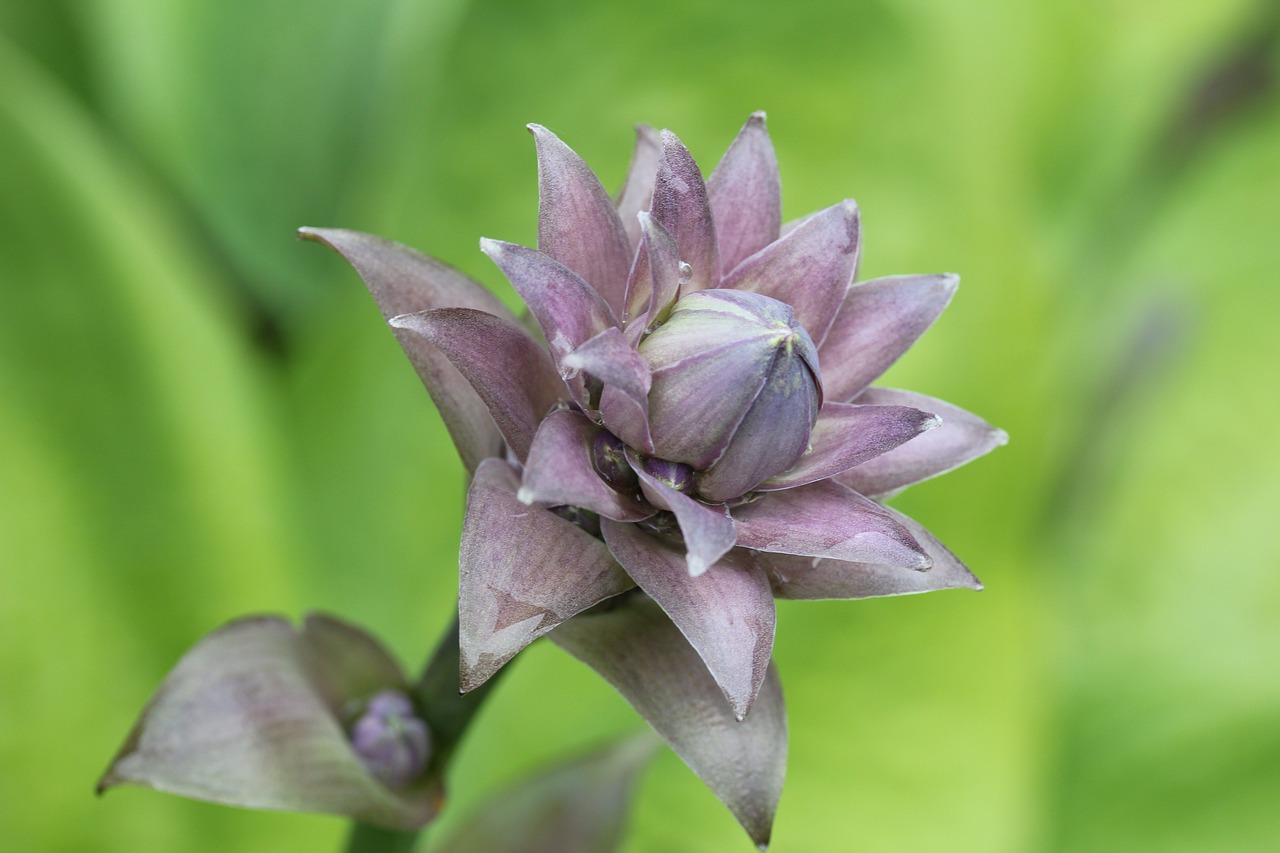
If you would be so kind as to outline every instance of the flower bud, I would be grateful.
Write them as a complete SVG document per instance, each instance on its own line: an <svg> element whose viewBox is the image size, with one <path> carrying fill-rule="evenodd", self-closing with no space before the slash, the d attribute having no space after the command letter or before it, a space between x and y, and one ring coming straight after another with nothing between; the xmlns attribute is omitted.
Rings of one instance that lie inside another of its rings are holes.
<svg viewBox="0 0 1280 853"><path fill-rule="evenodd" d="M767 478L790 468L805 451L822 401L816 346L789 306L768 296L745 291L705 290L686 295L676 303L667 321L642 341L638 349L652 370L653 380L649 398L649 417L656 457L689 465L698 472L696 491L705 500L724 501L739 497Z"/></svg>
<svg viewBox="0 0 1280 853"><path fill-rule="evenodd" d="M425 723L416 716L412 703L404 694L394 690L383 690L372 697L351 729L351 742L354 750L370 773L392 789L402 788L420 775L425 768L429 754L430 740Z"/></svg>

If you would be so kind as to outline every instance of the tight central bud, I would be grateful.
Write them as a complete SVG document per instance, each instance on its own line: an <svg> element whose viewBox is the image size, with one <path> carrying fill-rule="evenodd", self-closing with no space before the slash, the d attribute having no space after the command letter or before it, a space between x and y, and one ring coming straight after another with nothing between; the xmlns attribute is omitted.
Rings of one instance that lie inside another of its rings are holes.
<svg viewBox="0 0 1280 853"><path fill-rule="evenodd" d="M711 290L689 293L676 303L667 321L642 341L638 349L652 370L653 380L649 398L650 426L657 458L688 465L696 471L696 494L708 501L725 501L739 497L769 477L791 468L806 450L822 399L816 347L787 304L766 296L745 291Z"/></svg>

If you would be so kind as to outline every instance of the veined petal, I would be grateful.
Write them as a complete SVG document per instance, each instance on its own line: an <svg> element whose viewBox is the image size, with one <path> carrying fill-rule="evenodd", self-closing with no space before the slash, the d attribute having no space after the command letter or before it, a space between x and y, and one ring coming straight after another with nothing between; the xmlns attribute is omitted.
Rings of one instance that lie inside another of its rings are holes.
<svg viewBox="0 0 1280 853"><path fill-rule="evenodd" d="M671 131L664 130L650 213L675 239L682 260L691 266L691 278L685 288L686 292L717 287L720 279L715 226L705 184L698 166L687 149Z"/></svg>
<svg viewBox="0 0 1280 853"><path fill-rule="evenodd" d="M359 274L385 318L432 309L461 307L479 310L515 322L510 312L478 283L452 267L393 242L358 232L335 229L301 228L298 236L327 245L345 258ZM398 329L395 335L432 398L468 471L473 471L481 459L502 454L502 437L486 406L469 383L439 350L418 336Z"/></svg>
<svg viewBox="0 0 1280 853"><path fill-rule="evenodd" d="M660 133L650 126L642 124L636 126L636 142L627 175L618 196L617 208L618 214L633 250L639 246L641 230L637 217L638 212L649 210L651 202L661 148Z"/></svg>
<svg viewBox="0 0 1280 853"><path fill-rule="evenodd" d="M460 548L459 609L462 691L469 691L479 686L524 647L575 614L634 585L599 540L548 510L522 503L516 496L520 478L507 462L495 459L485 461L477 470L469 492Z"/></svg>
<svg viewBox="0 0 1280 853"><path fill-rule="evenodd" d="M865 496L878 499L890 496L906 487L957 468L1007 443L1009 435L977 416L951 404L914 392L884 388L869 388L854 401L860 404L909 406L937 414L942 419L942 426L880 456L838 475L836 479Z"/></svg>
<svg viewBox="0 0 1280 853"><path fill-rule="evenodd" d="M923 571L930 567L929 557L908 531L884 508L830 479L791 489L769 493L759 500L734 509L733 515L738 531L737 546L763 551L814 557L828 557L849 561L882 563Z"/></svg>
<svg viewBox="0 0 1280 853"><path fill-rule="evenodd" d="M674 514L685 541L687 572L690 577L698 577L733 548L738 536L734 522L725 506L707 505L681 492L649 473L633 452L628 449L627 458L640 480L640 484L645 496L651 504Z"/></svg>
<svg viewBox="0 0 1280 853"><path fill-rule="evenodd" d="M889 276L858 283L849 288L833 324L819 351L825 388L829 399L840 402L851 400L893 364L933 323L950 301L960 281L954 274Z"/></svg>
<svg viewBox="0 0 1280 853"><path fill-rule="evenodd" d="M647 396L651 386L651 373L647 362L631 347L622 331L615 327L609 327L580 345L561 359L562 367L576 371L585 371L605 383L616 387L647 411Z"/></svg>
<svg viewBox="0 0 1280 853"><path fill-rule="evenodd" d="M481 248L503 272L536 318L549 344L552 355L558 362L565 354L606 329L619 326L612 310L596 290L570 269L544 253L514 244L485 238L481 240Z"/></svg>
<svg viewBox="0 0 1280 853"><path fill-rule="evenodd" d="M792 488L832 477L878 456L943 423L936 415L905 406L885 406L827 403L820 410L817 421L810 435L810 447L791 470L765 480L755 488L759 491L772 491Z"/></svg>
<svg viewBox="0 0 1280 853"><path fill-rule="evenodd" d="M601 419L605 426L628 445L650 455L654 453L654 447L649 425L648 404L647 397L643 400L639 400L625 392L615 385L606 384L602 390L599 408Z"/></svg>
<svg viewBox="0 0 1280 853"><path fill-rule="evenodd" d="M751 115L707 181L707 190L716 226L721 274L726 275L742 261L778 239L781 222L781 190L776 155L767 131L764 111Z"/></svg>
<svg viewBox="0 0 1280 853"><path fill-rule="evenodd" d="M348 702L369 698L347 690L369 687L406 690L404 679L379 644L363 632L324 616L310 616L300 632L278 617L249 617L231 623L206 636L183 657L165 679L99 785L99 791L127 782L205 801L252 808L338 814L387 828L415 829L436 815L442 792L440 778L430 776L394 792L366 770L348 740L338 715Z"/></svg>
<svg viewBox="0 0 1280 853"><path fill-rule="evenodd" d="M534 135L537 151L540 201L539 210L538 249L571 270L591 285L617 313L621 313L632 252L630 242L613 203L595 175L582 159L549 130L537 124L529 124L529 129Z"/></svg>
<svg viewBox="0 0 1280 853"><path fill-rule="evenodd" d="M634 525L604 521L600 527L610 550L642 590L655 600L698 652L722 690L737 720L746 719L763 679L771 656L776 618L771 588L765 573L743 552L731 551L696 578L684 571L684 555L678 546L665 542Z"/></svg>
<svg viewBox="0 0 1280 853"><path fill-rule="evenodd" d="M858 207L848 200L816 213L802 222L790 233L740 263L721 283L722 288L757 292L791 305L796 317L817 344L821 345L833 321L856 271L860 248Z"/></svg>
<svg viewBox="0 0 1280 853"><path fill-rule="evenodd" d="M933 561L932 568L926 572L912 571L893 566L776 554L759 553L756 558L769 574L776 596L788 599L850 599L909 594L954 588L983 589L982 583L940 541L915 521L893 510L889 510L923 547Z"/></svg>
<svg viewBox="0 0 1280 853"><path fill-rule="evenodd" d="M572 619L551 634L550 639L593 669L614 686L728 808L761 850L767 846L784 779L787 748L787 725L782 691L775 666L769 665L750 717L743 721L736 720L724 702L724 696L696 651L658 607L646 601Z"/></svg>
<svg viewBox="0 0 1280 853"><path fill-rule="evenodd" d="M568 505L584 508L610 519L635 522L655 515L655 510L636 496L619 492L606 483L594 466L592 454L595 437L603 431L581 413L570 411L555 411L544 419L533 440L517 496L525 504L537 502L552 506Z"/></svg>
<svg viewBox="0 0 1280 853"><path fill-rule="evenodd" d="M647 326L663 316L678 297L688 268L682 268L678 247L669 232L649 214L643 212L638 215L642 238L628 285L627 306L628 338L634 343L639 341Z"/></svg>
<svg viewBox="0 0 1280 853"><path fill-rule="evenodd" d="M546 351L527 333L514 324L484 312L465 308L451 308L398 316L389 321L393 327L415 333L440 350L461 373L484 402L505 439L520 460L525 458L537 426L544 414L557 404L565 390Z"/></svg>
<svg viewBox="0 0 1280 853"><path fill-rule="evenodd" d="M804 359L791 359L779 354L775 359L761 392L734 431L732 440L718 460L698 475L697 491L707 500L732 500L752 490L770 475L802 458L811 440L811 430L820 412L820 392Z"/></svg>

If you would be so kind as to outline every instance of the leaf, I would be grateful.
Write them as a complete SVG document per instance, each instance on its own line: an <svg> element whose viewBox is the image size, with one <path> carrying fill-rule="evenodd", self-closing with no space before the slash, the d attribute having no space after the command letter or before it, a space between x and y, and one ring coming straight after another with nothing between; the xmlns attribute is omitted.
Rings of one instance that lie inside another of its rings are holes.
<svg viewBox="0 0 1280 853"><path fill-rule="evenodd" d="M482 803L441 842L428 846L430 853L563 853L611 853L621 844L630 802L638 777L654 753L656 741L646 733L611 743L593 752L559 764L521 780Z"/></svg>

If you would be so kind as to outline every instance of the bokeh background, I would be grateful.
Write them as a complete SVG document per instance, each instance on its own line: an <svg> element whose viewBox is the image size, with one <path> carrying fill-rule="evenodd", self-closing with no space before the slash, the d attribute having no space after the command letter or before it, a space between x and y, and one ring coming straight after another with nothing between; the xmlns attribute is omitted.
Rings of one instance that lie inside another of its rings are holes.
<svg viewBox="0 0 1280 853"><path fill-rule="evenodd" d="M10 851L335 851L346 826L336 818L228 810L131 788L95 800L91 788L151 692L186 647L240 613L327 610L371 627L416 668L453 611L464 476L437 415L355 275L336 255L293 239L297 225L343 226L381 233L453 262L515 302L477 238L535 242L536 173L527 121L552 127L614 187L623 179L636 121L676 129L708 172L751 110L766 109L782 168L787 219L852 195L864 211L864 276L957 270L964 284L944 318L883 381L956 401L1011 432L1010 446L896 500L966 558L988 589L863 602L782 603L776 655L789 701L792 749L774 851L1272 851L1280 841L1280 381L1280 102L1277 4L1244 0L904 0L597 3L471 0L0 0L0 838ZM644 724L605 683L550 644L538 643L513 664L455 765L451 819L509 779ZM665 750L641 779L626 852L751 849L727 811Z"/></svg>

